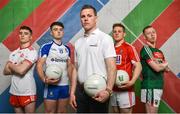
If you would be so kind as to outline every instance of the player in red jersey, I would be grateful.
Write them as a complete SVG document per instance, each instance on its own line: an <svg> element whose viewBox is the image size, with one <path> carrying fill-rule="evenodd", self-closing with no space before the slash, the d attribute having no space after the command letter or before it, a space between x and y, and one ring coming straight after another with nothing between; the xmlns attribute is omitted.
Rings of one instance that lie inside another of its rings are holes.
<svg viewBox="0 0 180 114"><path fill-rule="evenodd" d="M120 86L114 85L112 97L111 95L111 104L114 112L117 113L130 113L132 112L132 108L135 104L135 94L133 90L133 86L135 83L137 79L140 74L142 69L140 61L137 53L134 47L130 44L126 42L124 38L126 34L125 32L125 28L122 24L118 23L117 23L113 25L113 31L112 35L115 42L115 48L117 56L116 59L116 64L117 70L123 70L127 72L129 76L130 81L127 81Z"/></svg>

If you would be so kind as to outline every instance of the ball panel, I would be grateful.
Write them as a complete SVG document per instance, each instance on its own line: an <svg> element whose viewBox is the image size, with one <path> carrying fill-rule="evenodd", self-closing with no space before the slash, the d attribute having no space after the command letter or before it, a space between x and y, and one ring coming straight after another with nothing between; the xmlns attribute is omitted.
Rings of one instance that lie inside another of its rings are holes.
<svg viewBox="0 0 180 114"><path fill-rule="evenodd" d="M114 83L118 86L119 86L123 83L127 81L129 81L129 76L127 72L123 70L118 70L117 73L116 82Z"/></svg>
<svg viewBox="0 0 180 114"><path fill-rule="evenodd" d="M103 76L96 74L94 74L90 76L89 77L85 82L84 85L85 92L90 96L93 96L98 93L98 92L103 90L106 89L106 80Z"/></svg>
<svg viewBox="0 0 180 114"><path fill-rule="evenodd" d="M61 67L60 67L57 65L51 65L47 66L45 73L47 77L57 79L61 77L63 72Z"/></svg>

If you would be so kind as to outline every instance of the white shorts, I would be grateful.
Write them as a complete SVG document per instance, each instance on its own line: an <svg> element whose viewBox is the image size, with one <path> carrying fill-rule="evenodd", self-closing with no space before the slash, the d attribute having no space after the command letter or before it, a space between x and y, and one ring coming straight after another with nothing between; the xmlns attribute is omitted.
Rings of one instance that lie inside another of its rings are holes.
<svg viewBox="0 0 180 114"><path fill-rule="evenodd" d="M113 92L113 93L110 99L111 105L112 106L118 106L120 108L127 108L131 107L135 105L135 93L134 92L130 92L127 91L123 92Z"/></svg>
<svg viewBox="0 0 180 114"><path fill-rule="evenodd" d="M162 89L141 89L141 102L146 103L148 103L155 107L159 107L160 102L161 98L163 92Z"/></svg>

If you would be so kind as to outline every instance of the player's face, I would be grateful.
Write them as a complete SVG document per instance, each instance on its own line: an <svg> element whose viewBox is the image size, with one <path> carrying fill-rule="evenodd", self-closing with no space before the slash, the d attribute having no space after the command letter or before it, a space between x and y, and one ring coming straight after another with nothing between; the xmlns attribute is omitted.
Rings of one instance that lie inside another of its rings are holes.
<svg viewBox="0 0 180 114"><path fill-rule="evenodd" d="M123 40L125 36L125 32L124 32L122 27L117 26L115 27L114 28L112 32L114 33L112 33L113 37L116 42Z"/></svg>
<svg viewBox="0 0 180 114"><path fill-rule="evenodd" d="M155 43L157 38L156 30L154 28L150 27L151 28L147 28L144 33L146 40L151 43Z"/></svg>
<svg viewBox="0 0 180 114"><path fill-rule="evenodd" d="M90 32L94 30L96 27L97 16L95 16L93 9L85 9L83 10L82 10L80 15L81 21L81 23L83 27L86 32Z"/></svg>
<svg viewBox="0 0 180 114"><path fill-rule="evenodd" d="M19 37L21 45L22 44L24 44L28 42L31 42L32 36L29 30L23 29L22 28L19 32Z"/></svg>
<svg viewBox="0 0 180 114"><path fill-rule="evenodd" d="M56 25L55 25L52 27L51 34L53 37L53 38L57 39L61 39L62 38L64 34L64 30L63 27Z"/></svg>

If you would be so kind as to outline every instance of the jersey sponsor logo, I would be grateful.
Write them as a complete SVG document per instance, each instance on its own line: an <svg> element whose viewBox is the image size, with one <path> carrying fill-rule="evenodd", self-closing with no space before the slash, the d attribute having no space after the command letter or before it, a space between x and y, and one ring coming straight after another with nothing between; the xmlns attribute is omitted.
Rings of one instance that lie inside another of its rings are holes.
<svg viewBox="0 0 180 114"><path fill-rule="evenodd" d="M51 58L51 61L54 62L67 62L67 59L63 59L55 58Z"/></svg>
<svg viewBox="0 0 180 114"><path fill-rule="evenodd" d="M96 44L91 44L88 46L94 47L98 47L98 45Z"/></svg>
<svg viewBox="0 0 180 114"><path fill-rule="evenodd" d="M116 58L116 64L120 65L121 63L122 56L121 55L117 55Z"/></svg>

